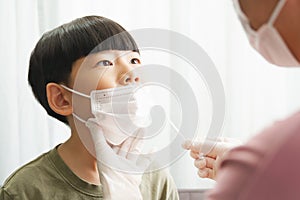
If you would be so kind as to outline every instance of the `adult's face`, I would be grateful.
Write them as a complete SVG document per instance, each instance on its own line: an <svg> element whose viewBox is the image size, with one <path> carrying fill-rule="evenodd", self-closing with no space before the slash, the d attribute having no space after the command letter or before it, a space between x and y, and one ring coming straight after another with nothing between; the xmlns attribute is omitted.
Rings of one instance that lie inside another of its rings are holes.
<svg viewBox="0 0 300 200"><path fill-rule="evenodd" d="M298 63L300 63L300 26L299 22L300 16L300 0L286 0L282 8L274 22L273 26L277 30L281 37L293 56L298 60ZM280 1L278 0L237 0L242 11L245 14L249 21L249 24L254 31L258 31L263 25L267 24L271 17L274 12L274 10Z"/></svg>

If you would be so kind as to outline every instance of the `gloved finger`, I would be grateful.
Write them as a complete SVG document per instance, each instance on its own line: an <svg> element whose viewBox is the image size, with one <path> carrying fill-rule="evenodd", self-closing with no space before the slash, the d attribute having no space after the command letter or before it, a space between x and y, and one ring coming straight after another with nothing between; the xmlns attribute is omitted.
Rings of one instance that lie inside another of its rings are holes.
<svg viewBox="0 0 300 200"><path fill-rule="evenodd" d="M207 162L206 164L206 159L205 158L203 159L195 159L194 164L195 167L199 169L203 169L206 168Z"/></svg>
<svg viewBox="0 0 300 200"><path fill-rule="evenodd" d="M145 140L143 139L145 135L145 129L138 129L131 137L135 138L134 139L132 142L131 146L130 147L130 152L132 151L141 150L144 143L143 141Z"/></svg>
<svg viewBox="0 0 300 200"><path fill-rule="evenodd" d="M215 158L207 157L205 157L206 165L207 168L212 169L215 167L216 162L217 162Z"/></svg>
<svg viewBox="0 0 300 200"><path fill-rule="evenodd" d="M204 169L199 169L197 173L200 178L207 178L208 176L208 171Z"/></svg>
<svg viewBox="0 0 300 200"><path fill-rule="evenodd" d="M157 149L158 148L154 146L154 147L151 148L148 152L143 154L139 154L138 158L136 162L140 169L143 169L145 171L150 165L154 160L156 156Z"/></svg>
<svg viewBox="0 0 300 200"><path fill-rule="evenodd" d="M147 130L143 129L139 129L132 137L134 137L134 141L133 139L130 149L129 153L130 152L134 152L137 153L141 152L142 149L144 144L144 138L146 134L145 131Z"/></svg>
<svg viewBox="0 0 300 200"><path fill-rule="evenodd" d="M153 153L150 153L146 154L140 154L137 159L136 162L136 164L138 168L141 172L144 172L149 166L154 159L154 155Z"/></svg>
<svg viewBox="0 0 300 200"><path fill-rule="evenodd" d="M140 138L143 138L144 134L144 129L139 129L139 130L134 133L134 134L124 141L121 145L121 147L119 151L119 155L127 158L129 154L134 153L139 153L143 145L143 140Z"/></svg>
<svg viewBox="0 0 300 200"><path fill-rule="evenodd" d="M91 118L87 120L86 125L89 129L94 143L96 154L97 160L100 161L100 157L102 161L115 160L116 162L116 157L115 157L111 155L115 155L115 154L113 150L106 141L106 140L103 134L102 128L96 123L95 119Z"/></svg>
<svg viewBox="0 0 300 200"><path fill-rule="evenodd" d="M208 141L202 142L204 141L200 141L193 143L191 147L191 150L195 152L200 152L204 153L204 154L214 158L218 156L223 154L223 153L229 149L229 148L225 147L223 142L212 141Z"/></svg>
<svg viewBox="0 0 300 200"><path fill-rule="evenodd" d="M190 150L194 152L198 152L198 154L201 150L203 143L202 141L195 141L197 142L192 142L190 146Z"/></svg>
<svg viewBox="0 0 300 200"><path fill-rule="evenodd" d="M136 163L137 160L140 154L140 152L136 151L131 151L133 152L129 152L126 157L126 158L134 163Z"/></svg>
<svg viewBox="0 0 300 200"><path fill-rule="evenodd" d="M191 147L190 147L192 151L198 152L202 152L204 148L205 149L214 147L217 142L218 141L205 140L207 141L197 141L192 143Z"/></svg>
<svg viewBox="0 0 300 200"><path fill-rule="evenodd" d="M199 141L192 143L191 150L201 152L211 157L215 157L223 154L229 150L233 148L242 144L243 143L239 140L232 138L223 137L219 137L217 138L208 138L204 141Z"/></svg>
<svg viewBox="0 0 300 200"><path fill-rule="evenodd" d="M105 117L103 113L99 112L95 112L94 115L96 119L99 119L96 121L100 121Z"/></svg>
<svg viewBox="0 0 300 200"><path fill-rule="evenodd" d="M204 168L206 169L199 169L198 172L198 176L202 178L207 178L214 179L214 174L212 169Z"/></svg>
<svg viewBox="0 0 300 200"><path fill-rule="evenodd" d="M116 155L117 153L118 155L120 148L119 144L118 146L113 146L112 148Z"/></svg>
<svg viewBox="0 0 300 200"><path fill-rule="evenodd" d="M199 152L191 151L190 152L190 156L195 159L199 159Z"/></svg>
<svg viewBox="0 0 300 200"><path fill-rule="evenodd" d="M143 137L145 136L145 129L140 129L133 135L134 139L131 144L130 148L129 153L128 153L126 158L131 161L136 162L137 158L138 158L139 154L141 154L143 143L144 145L144 141Z"/></svg>
<svg viewBox="0 0 300 200"><path fill-rule="evenodd" d="M239 139L232 138L222 137L222 142L230 144L234 146L237 146L242 145L242 141L238 140Z"/></svg>
<svg viewBox="0 0 300 200"><path fill-rule="evenodd" d="M99 135L103 135L103 131L101 127L97 124L97 121L93 118L89 118L91 119L88 119L85 125L87 126L90 131L92 138L95 144L95 142L103 142L102 137ZM106 140L105 141L106 143Z"/></svg>
<svg viewBox="0 0 300 200"><path fill-rule="evenodd" d="M103 133L102 129L93 118L91 118L87 120L86 125L89 129L95 146L97 146L102 147L98 150L107 150L111 149L106 140Z"/></svg>
<svg viewBox="0 0 300 200"><path fill-rule="evenodd" d="M185 140L182 145L182 148L187 149L185 150L190 150L192 145L192 141L190 140Z"/></svg>
<svg viewBox="0 0 300 200"><path fill-rule="evenodd" d="M135 138L134 137L130 137L128 138L122 143L118 152L118 155L122 157L126 158L128 153L129 153L130 147L132 143Z"/></svg>

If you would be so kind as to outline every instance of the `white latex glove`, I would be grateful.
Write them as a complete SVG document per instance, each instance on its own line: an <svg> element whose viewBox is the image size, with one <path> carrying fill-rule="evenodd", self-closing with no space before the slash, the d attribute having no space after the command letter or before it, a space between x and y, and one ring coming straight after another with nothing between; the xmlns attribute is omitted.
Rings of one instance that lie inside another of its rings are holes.
<svg viewBox="0 0 300 200"><path fill-rule="evenodd" d="M136 137L131 137L124 141L120 146L110 147L106 141L101 128L97 123L95 119L89 119L86 124L90 131L94 142L97 159L98 169L101 183L103 187L104 199L111 200L120 200L118 199L133 200L142 199L142 196L139 187L141 183L143 173L150 164L151 160L151 157L147 155L140 155L139 149L141 142L140 135ZM143 134L143 129L141 129L137 134ZM120 170L117 169L122 169L122 173Z"/></svg>
<svg viewBox="0 0 300 200"><path fill-rule="evenodd" d="M185 141L185 142L182 146L185 150L190 150L190 155L194 160L195 158L194 164L197 169L198 167L198 173L199 177L204 178L209 178L215 180L216 178L219 166L223 159L226 153L231 149L242 144L241 141L234 139L230 138L226 138L220 137L215 140L205 141L206 142L201 141L197 141L193 142L189 140ZM206 152L200 152L204 149L211 149L209 148L214 147L208 153Z"/></svg>

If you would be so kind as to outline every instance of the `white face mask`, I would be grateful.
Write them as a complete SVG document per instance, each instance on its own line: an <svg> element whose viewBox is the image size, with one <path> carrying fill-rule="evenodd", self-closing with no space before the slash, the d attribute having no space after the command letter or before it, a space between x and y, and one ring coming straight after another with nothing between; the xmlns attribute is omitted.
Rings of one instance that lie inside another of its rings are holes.
<svg viewBox="0 0 300 200"><path fill-rule="evenodd" d="M286 0L279 0L277 5L267 23L263 25L256 31L251 28L250 23L247 17L243 12L240 7L239 0L234 0L234 5L240 20L246 32L251 45L268 61L273 64L280 66L300 66L300 64L297 60L293 55L289 49L279 33L274 26L274 23L278 16L284 5Z"/></svg>
<svg viewBox="0 0 300 200"><path fill-rule="evenodd" d="M138 86L139 85L132 85L102 90L95 90L91 91L90 95L84 94L69 88L64 85L60 85L64 88L77 95L91 99L91 112L95 117L99 125L103 129L104 135L108 142L114 145L119 145L129 137L135 133L138 129L149 126L151 123L150 112L151 106L151 102L150 97L147 93L147 91L140 91L144 89L143 88L138 89ZM73 116L83 123L87 121L76 115L78 114L73 113ZM139 92L136 92L137 88Z"/></svg>

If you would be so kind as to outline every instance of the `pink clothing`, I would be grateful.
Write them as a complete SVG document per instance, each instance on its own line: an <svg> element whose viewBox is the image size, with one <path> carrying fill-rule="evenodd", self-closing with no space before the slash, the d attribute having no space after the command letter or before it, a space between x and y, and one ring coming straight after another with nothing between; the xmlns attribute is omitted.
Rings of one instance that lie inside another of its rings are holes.
<svg viewBox="0 0 300 200"><path fill-rule="evenodd" d="M230 151L222 163L218 174L216 187L208 193L207 199L212 200L289 200L300 199L300 111L294 115L283 121L277 122L272 126L253 138L246 144Z"/></svg>

